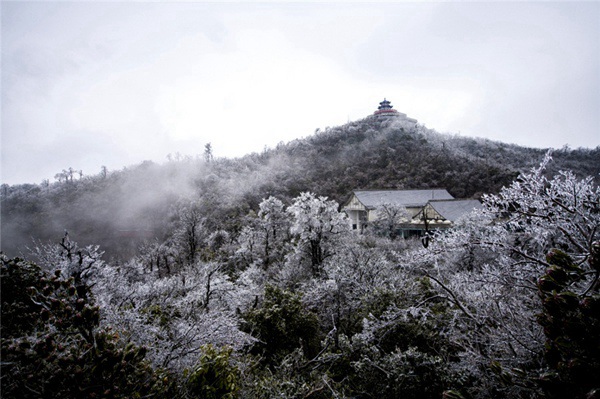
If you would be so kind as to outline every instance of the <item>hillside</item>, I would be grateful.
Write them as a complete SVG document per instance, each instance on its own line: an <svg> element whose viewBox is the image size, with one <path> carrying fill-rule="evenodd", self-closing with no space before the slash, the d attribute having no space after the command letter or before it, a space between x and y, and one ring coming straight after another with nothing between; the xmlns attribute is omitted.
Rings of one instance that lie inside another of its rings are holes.
<svg viewBox="0 0 600 399"><path fill-rule="evenodd" d="M2 186L2 250L11 255L16 255L32 244L32 240L57 240L67 229L82 243L100 244L112 256L127 257L135 253L141 241L152 239L162 240L168 232L174 205L181 199L197 198L212 229L224 229L235 234L239 230L240 218L257 209L259 201L271 195L288 201L302 192L309 191L343 203L352 189L368 189L444 187L457 198L476 197L483 193L494 193L510 182L521 172L539 164L547 150L528 148L487 140L440 134L422 127L410 128L393 121L368 118L317 132L307 137L280 144L275 148L233 159L218 158L210 162L198 158L183 158L160 165L149 161L118 171L43 185ZM600 176L600 149L555 150L549 172L564 169L572 170L579 176Z"/></svg>
<svg viewBox="0 0 600 399"><path fill-rule="evenodd" d="M283 144L259 154L252 154L238 160L222 160L213 171L221 178L232 179L231 171L235 169L235 175L246 180L255 182L254 193L247 194L256 201L269 194L290 198L303 191L312 191L342 202L352 189L445 187L457 198L467 198L486 193L494 193L514 179L518 174L539 164L547 150L522 147L493 141L440 134L422 127L406 128L391 121L368 118L323 131L317 130L314 135ZM600 148L595 149L559 150L553 152L554 161L549 170L549 174L561 169L570 169L580 176L597 176L600 172Z"/></svg>
<svg viewBox="0 0 600 399"><path fill-rule="evenodd" d="M0 255L2 303L2 393L6 398L77 397L126 398L148 396L172 399L198 397L316 399L332 397L366 399L422 398L591 398L599 391L600 349L593 337L600 335L600 216L598 209L600 186L590 178L552 171L569 167L580 175L597 175L599 150L557 150L554 161L541 150L438 134L433 131L365 119L237 159L183 158L160 165L150 162L113 172L75 179L68 174L54 184L2 187L2 243L9 256L23 252L23 259ZM357 235L339 205L354 188L430 187L443 186L456 196L476 196L483 192L500 192L483 196L478 211L454 220L452 228L430 229L422 237L400 238L393 233L406 221L403 207L380 204L381 215Z"/></svg>

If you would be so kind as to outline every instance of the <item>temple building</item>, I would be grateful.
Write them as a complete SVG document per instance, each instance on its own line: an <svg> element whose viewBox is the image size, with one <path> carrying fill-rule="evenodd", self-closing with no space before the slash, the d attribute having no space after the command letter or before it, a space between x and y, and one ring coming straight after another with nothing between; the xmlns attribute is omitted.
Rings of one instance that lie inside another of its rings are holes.
<svg viewBox="0 0 600 399"><path fill-rule="evenodd" d="M445 189L418 189L414 190L356 190L352 192L349 200L342 206L342 210L347 214L352 230L364 231L372 223L381 218L380 208L387 204L400 206L406 208L406 214L404 220L398 227L398 232L400 237L423 236L427 230L442 229L452 227L457 219L470 212L481 207L479 201L467 199L456 199Z"/></svg>
<svg viewBox="0 0 600 399"><path fill-rule="evenodd" d="M380 104L378 108L374 113L374 115L379 116L397 116L398 112L397 110L393 109L393 107L390 102L385 97L383 101L378 104Z"/></svg>
<svg viewBox="0 0 600 399"><path fill-rule="evenodd" d="M412 118L408 118L406 114L401 113L394 109L390 102L385 97L384 100L379 103L379 107L374 113L374 118L397 118L402 121L415 125L417 124L417 120Z"/></svg>

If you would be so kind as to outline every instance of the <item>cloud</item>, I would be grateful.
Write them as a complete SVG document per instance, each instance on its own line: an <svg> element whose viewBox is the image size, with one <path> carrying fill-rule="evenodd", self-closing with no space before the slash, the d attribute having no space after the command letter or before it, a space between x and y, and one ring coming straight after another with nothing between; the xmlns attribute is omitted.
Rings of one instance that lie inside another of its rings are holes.
<svg viewBox="0 0 600 399"><path fill-rule="evenodd" d="M336 125L371 114L384 96L391 100L396 109L437 130L491 138L531 146L598 146L600 65L599 3L376 3L342 4L284 3L3 3L2 24L3 66L2 81L2 182L38 182L69 166L92 173L104 165L113 169L150 159L161 162L168 153L201 154L206 143L211 142L216 156L238 156L312 133L317 128Z"/></svg>

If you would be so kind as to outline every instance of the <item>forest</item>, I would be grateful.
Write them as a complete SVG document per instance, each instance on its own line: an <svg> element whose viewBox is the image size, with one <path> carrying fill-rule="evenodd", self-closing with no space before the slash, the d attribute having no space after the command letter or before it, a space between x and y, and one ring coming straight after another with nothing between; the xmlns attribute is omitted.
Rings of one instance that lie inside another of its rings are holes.
<svg viewBox="0 0 600 399"><path fill-rule="evenodd" d="M218 158L209 145L198 156L170 155L164 164L151 162L87 176L70 167L56 174L54 183L2 186L1 325L1 390L4 398L466 398L599 398L600 389L600 149L535 149L486 140L442 134L421 126L409 127L393 121L365 118L237 159ZM376 225L357 235L339 207L355 189L445 188L457 198L479 198L483 207L457 221L452 229L435 232L426 248L419 239L404 239L380 234Z"/></svg>

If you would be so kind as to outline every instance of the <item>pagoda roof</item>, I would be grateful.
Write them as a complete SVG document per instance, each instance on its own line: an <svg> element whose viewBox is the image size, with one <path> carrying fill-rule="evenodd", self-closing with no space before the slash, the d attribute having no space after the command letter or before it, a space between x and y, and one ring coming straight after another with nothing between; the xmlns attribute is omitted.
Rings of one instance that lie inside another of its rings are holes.
<svg viewBox="0 0 600 399"><path fill-rule="evenodd" d="M394 107L389 103L391 102L384 98L384 100L383 101L378 104L380 104L378 108L379 109L390 109Z"/></svg>

